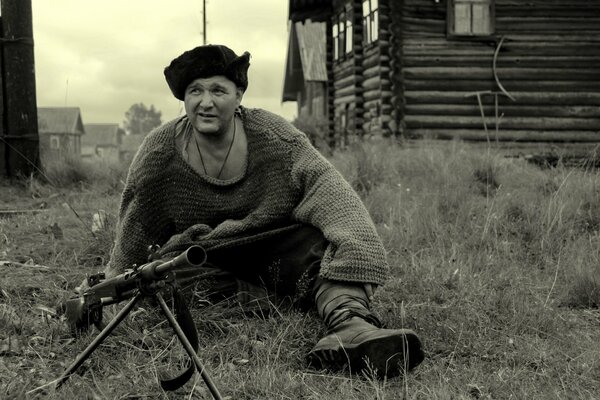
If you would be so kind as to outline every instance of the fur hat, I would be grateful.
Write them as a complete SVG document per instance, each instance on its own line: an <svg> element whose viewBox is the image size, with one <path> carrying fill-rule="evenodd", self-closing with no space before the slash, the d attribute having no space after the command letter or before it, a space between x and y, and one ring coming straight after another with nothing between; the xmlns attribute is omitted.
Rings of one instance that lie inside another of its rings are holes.
<svg viewBox="0 0 600 400"><path fill-rule="evenodd" d="M170 65L164 69L164 74L169 87L176 98L183 101L186 89L189 84L196 79L201 78L205 78L217 75L222 75L234 82L237 86L245 91L248 85L247 72L249 65L250 53L244 52L241 56L237 56L231 49L223 45L204 45L185 52L171 61Z"/></svg>

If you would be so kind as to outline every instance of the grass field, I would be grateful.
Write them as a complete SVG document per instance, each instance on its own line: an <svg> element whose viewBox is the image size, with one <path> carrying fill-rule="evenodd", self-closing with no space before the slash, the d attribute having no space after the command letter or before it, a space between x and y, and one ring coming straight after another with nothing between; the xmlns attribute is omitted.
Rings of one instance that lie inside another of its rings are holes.
<svg viewBox="0 0 600 400"><path fill-rule="evenodd" d="M422 336L427 358L415 371L404 377L381 381L368 376L351 376L310 369L303 358L324 331L315 315L275 309L267 319L246 317L238 310L217 304L193 311L201 341L200 356L221 393L231 399L600 399L600 171L563 168L541 169L517 158L505 158L500 150L445 141L432 146L379 143L332 155L332 161L359 192L375 221L388 252L393 277L377 292L374 307L387 326L412 328ZM151 314L151 307L142 307L108 339L58 393L47 383L58 377L94 337L95 332L73 339L62 320L53 313L55 304L68 296L85 275L101 268L108 258L124 171L117 166L84 167L72 160L66 168L47 168L52 185L31 178L13 186L0 185L0 210L29 211L0 214L0 399L42 398L72 399L152 398L208 399L212 398L198 374L178 392L162 392L156 378L164 371L173 370L184 357L165 322ZM106 226L92 234L92 215L100 210L106 211Z"/></svg>

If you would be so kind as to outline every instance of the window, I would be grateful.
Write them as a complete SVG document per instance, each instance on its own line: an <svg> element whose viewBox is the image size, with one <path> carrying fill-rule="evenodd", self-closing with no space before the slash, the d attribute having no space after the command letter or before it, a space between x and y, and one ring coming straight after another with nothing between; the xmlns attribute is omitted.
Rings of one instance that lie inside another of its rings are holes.
<svg viewBox="0 0 600 400"><path fill-rule="evenodd" d="M494 0L450 0L448 10L448 34L456 36L488 36L494 33L495 28L494 19Z"/></svg>
<svg viewBox="0 0 600 400"><path fill-rule="evenodd" d="M334 19L333 28L332 26L333 46L333 58L334 60L338 60L340 58L339 53L339 29L338 24Z"/></svg>
<svg viewBox="0 0 600 400"><path fill-rule="evenodd" d="M333 21L332 31L333 41L333 60L339 60L345 58L345 55L351 53L353 50L353 42L352 38L353 32L353 27L350 13L342 12L336 16Z"/></svg>
<svg viewBox="0 0 600 400"><path fill-rule="evenodd" d="M363 37L366 44L370 44L378 40L379 27L378 14L378 0L363 0L362 6L363 16L363 29L364 33Z"/></svg>
<svg viewBox="0 0 600 400"><path fill-rule="evenodd" d="M348 54L352 52L353 50L353 42L352 38L353 34L353 28L352 21L350 17L350 14L346 14L347 17L345 21L345 26L346 24L345 30L346 34L345 43L345 53Z"/></svg>
<svg viewBox="0 0 600 400"><path fill-rule="evenodd" d="M53 149L60 149L60 140L58 136L56 135L51 135L50 138L50 148Z"/></svg>

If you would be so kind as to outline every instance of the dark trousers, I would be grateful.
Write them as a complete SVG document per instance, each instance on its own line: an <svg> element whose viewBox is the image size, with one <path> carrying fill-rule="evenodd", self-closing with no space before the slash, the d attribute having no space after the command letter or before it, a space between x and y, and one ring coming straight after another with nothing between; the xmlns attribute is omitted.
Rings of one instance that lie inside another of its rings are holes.
<svg viewBox="0 0 600 400"><path fill-rule="evenodd" d="M301 225L276 235L258 239L251 242L220 249L207 251L207 261L202 269L208 276L212 276L213 290L221 288L224 295L228 291L235 291L235 282L239 287L240 281L246 282L266 289L269 294L274 294L278 300L289 300L296 306L304 309L314 306L313 286L318 276L321 261L328 243L322 234L320 230L308 225ZM205 282L208 290L211 291L210 282Z"/></svg>

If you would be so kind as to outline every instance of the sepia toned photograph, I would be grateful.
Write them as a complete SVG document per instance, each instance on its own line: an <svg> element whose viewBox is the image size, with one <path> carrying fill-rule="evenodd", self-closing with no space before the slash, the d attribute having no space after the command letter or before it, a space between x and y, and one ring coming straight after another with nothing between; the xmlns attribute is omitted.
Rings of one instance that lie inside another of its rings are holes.
<svg viewBox="0 0 600 400"><path fill-rule="evenodd" d="M600 0L178 0L162 1L0 0L0 399L196 399L237 400L600 399Z"/></svg>

